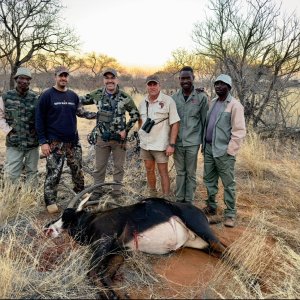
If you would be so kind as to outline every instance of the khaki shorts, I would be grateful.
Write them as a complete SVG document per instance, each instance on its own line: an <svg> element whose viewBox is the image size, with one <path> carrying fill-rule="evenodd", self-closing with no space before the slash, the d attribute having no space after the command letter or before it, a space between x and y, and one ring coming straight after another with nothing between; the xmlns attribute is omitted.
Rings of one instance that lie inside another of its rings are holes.
<svg viewBox="0 0 300 300"><path fill-rule="evenodd" d="M166 155L165 151L147 150L145 150L141 148L140 151L140 158L144 160L150 160L155 161L158 163L167 163L169 158Z"/></svg>

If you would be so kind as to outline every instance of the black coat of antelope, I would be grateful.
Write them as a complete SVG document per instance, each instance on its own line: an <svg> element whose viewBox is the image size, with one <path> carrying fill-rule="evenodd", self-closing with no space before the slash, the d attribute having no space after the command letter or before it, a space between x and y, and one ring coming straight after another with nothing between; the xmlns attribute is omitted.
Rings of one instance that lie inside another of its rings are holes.
<svg viewBox="0 0 300 300"><path fill-rule="evenodd" d="M183 247L190 247L200 249L206 249L219 255L223 254L225 247L212 232L205 214L198 208L189 204L172 202L159 198L148 198L132 205L114 208L106 211L94 212L83 210L88 198L82 201L77 208L73 207L80 197L89 190L87 189L76 197L63 212L62 216L57 220L49 224L45 228L46 234L52 237L57 237L64 229L75 240L82 245L89 245L92 251L90 276L109 291L107 295L108 298L118 298L119 295L112 289L112 278L117 270L122 261L118 261L113 267L112 261L117 260L114 258L125 250L130 251L140 251L152 254L165 254Z"/></svg>

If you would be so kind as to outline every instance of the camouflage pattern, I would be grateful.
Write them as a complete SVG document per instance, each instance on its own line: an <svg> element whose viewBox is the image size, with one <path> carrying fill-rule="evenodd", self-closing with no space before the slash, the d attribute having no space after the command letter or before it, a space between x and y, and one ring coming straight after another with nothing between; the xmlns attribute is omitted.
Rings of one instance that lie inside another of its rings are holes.
<svg viewBox="0 0 300 300"><path fill-rule="evenodd" d="M22 151L29 150L38 146L39 145L36 133L35 126L35 107L37 103L38 99L37 94L30 90L24 95L22 95L15 89L7 92L2 96L5 108L5 117L6 121L13 129L7 134L6 139L6 147L15 147Z"/></svg>
<svg viewBox="0 0 300 300"><path fill-rule="evenodd" d="M118 86L116 93L111 97L105 93L105 88L101 88L94 91L90 93L85 96L80 97L80 100L83 105L97 104L96 105L99 111L111 112L112 116L109 121L102 121L99 117L99 113L97 119L97 124L101 123L102 132L99 132L101 136L104 130L113 134L124 130L124 129L128 132L133 127L135 122L139 119L139 113L137 108L132 98L126 93L123 91L121 91ZM129 121L126 123L126 111L129 113L130 117ZM116 103L114 109L112 103L114 100Z"/></svg>
<svg viewBox="0 0 300 300"><path fill-rule="evenodd" d="M84 189L84 177L82 169L82 149L79 143L75 146L70 143L63 143L56 141L50 143L51 153L47 158L47 163L46 168L47 172L45 181L44 186L44 198L46 205L49 205L55 203L57 198L57 189L61 176L65 159L67 159L67 164L71 170L72 179L74 186L73 190L77 193Z"/></svg>
<svg viewBox="0 0 300 300"><path fill-rule="evenodd" d="M79 103L76 113L77 116L82 118L91 119L96 119L97 117L97 113L95 112L90 112L85 110L81 103Z"/></svg>

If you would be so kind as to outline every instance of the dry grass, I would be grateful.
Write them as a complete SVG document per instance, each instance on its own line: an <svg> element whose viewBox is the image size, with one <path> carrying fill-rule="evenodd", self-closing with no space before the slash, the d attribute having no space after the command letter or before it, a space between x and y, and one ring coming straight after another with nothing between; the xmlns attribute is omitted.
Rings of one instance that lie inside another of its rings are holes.
<svg viewBox="0 0 300 300"><path fill-rule="evenodd" d="M155 256L138 253L127 256L118 276L124 276L115 283L119 289L134 291L137 296L156 298L196 298L260 298L284 299L300 298L300 243L299 239L300 235L300 144L295 142L262 141L253 133L249 133L237 159L237 173L239 226L246 227L242 235L237 234L234 241L230 246L225 260L217 264L213 278L210 282L203 285L203 279L196 277L193 286L175 285L153 271L153 264L159 259ZM37 188L22 184L15 186L0 181L0 250L0 298L97 298L97 290L87 281L88 261L89 253L85 247L79 247L65 235L56 240L47 239L42 232L42 228L52 217L44 213L43 190L44 162L41 160L39 184ZM144 167L135 154L126 161L124 187L125 194L122 198L122 205L130 204L147 195L146 180ZM94 121L79 120L81 139L84 146L84 158L91 154L85 137L94 125ZM62 186L59 191L60 202L63 207L71 196L67 189ZM171 189L175 187L175 171L170 161L170 172L172 180ZM0 155L4 156L4 144L1 138ZM65 186L70 185L70 178L65 174ZM86 175L87 184L92 183L92 176ZM107 195L102 200L110 202L111 196ZM108 181L112 180L112 172L108 171ZM198 173L198 183L202 182L201 173ZM169 258L161 256L162 260Z"/></svg>
<svg viewBox="0 0 300 300"><path fill-rule="evenodd" d="M270 225L268 218L265 214L259 214L254 216L249 224L249 228L245 232L236 242L232 244L227 254L226 263L221 262L218 266L218 270L211 282L209 288L206 292L206 298L240 298L251 299L255 298L264 299L268 298L275 299L294 299L299 298L300 292L299 282L300 278L299 231L297 236L292 234L295 242L295 252L278 234L279 231L274 230L274 225Z"/></svg>
<svg viewBox="0 0 300 300"><path fill-rule="evenodd" d="M79 248L67 237L63 237L56 241L46 238L41 230L41 224L37 225L37 220L32 217L28 217L19 215L17 219L3 227L0 239L0 246L2 250L0 256L1 275L0 286L0 299L19 299L23 298L28 299L57 298L73 298L79 299L84 298L89 294L88 298L95 298L97 291L87 280L86 273L88 269L88 252L86 248Z"/></svg>

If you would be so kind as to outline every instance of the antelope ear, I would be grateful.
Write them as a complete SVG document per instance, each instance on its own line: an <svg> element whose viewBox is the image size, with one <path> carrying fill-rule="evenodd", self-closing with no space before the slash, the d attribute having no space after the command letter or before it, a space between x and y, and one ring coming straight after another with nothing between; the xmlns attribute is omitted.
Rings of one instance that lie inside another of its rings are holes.
<svg viewBox="0 0 300 300"><path fill-rule="evenodd" d="M91 193L87 193L83 199L78 206L79 207L75 210L78 212L83 210L84 205L89 199L91 195Z"/></svg>

